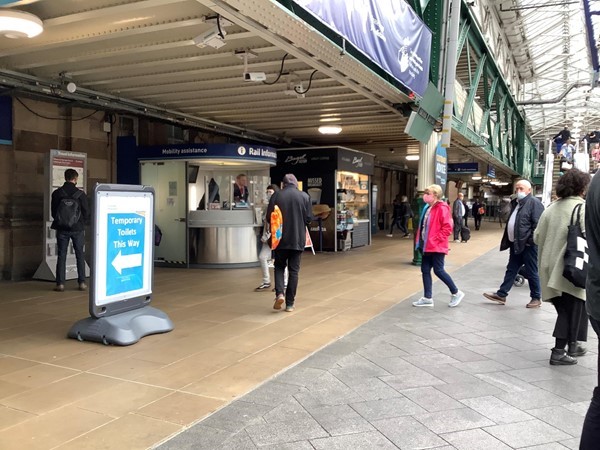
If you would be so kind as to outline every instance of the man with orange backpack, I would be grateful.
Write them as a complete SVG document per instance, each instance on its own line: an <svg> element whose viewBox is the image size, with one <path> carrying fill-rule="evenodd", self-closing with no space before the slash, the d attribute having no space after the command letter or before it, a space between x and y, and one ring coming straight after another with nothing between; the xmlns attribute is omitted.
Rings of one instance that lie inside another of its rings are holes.
<svg viewBox="0 0 600 450"><path fill-rule="evenodd" d="M297 178L292 174L286 174L283 179L283 189L274 193L271 197L267 211L267 216L271 225L271 246L275 253L275 284L276 296L273 308L277 310L281 310L284 300L286 304L285 311L290 312L294 310L294 306L300 268L301 256L306 246L306 228L310 223L312 219L310 198L308 194L299 190ZM284 273L287 266L289 274L287 288L284 288Z"/></svg>

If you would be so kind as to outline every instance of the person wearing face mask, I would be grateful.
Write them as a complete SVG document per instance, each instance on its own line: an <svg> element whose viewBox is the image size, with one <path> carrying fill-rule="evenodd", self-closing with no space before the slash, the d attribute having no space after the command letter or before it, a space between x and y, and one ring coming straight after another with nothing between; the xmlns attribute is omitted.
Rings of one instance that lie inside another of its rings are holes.
<svg viewBox="0 0 600 450"><path fill-rule="evenodd" d="M515 186L516 197L511 201L511 208L509 218L505 228L500 247L500 252L509 249L509 258L503 282L497 292L484 292L484 297L499 304L504 305L509 292L513 285L516 276L521 266L525 265L525 270L529 283L531 300L525 307L530 308L536 308L541 306L541 290L538 271L538 249L533 239L533 235L544 208L540 200L531 195L532 186L528 180L519 180Z"/></svg>
<svg viewBox="0 0 600 450"><path fill-rule="evenodd" d="M421 271L424 289L424 296L412 304L416 307L434 307L434 302L432 296L432 280L431 273L432 267L436 276L449 288L451 296L448 307L457 307L465 295L458 289L450 276L444 269L444 261L449 249L448 240L453 230L453 220L450 206L445 202L441 200L442 190L439 185L434 184L425 189L423 199L427 206L423 210L415 235L416 249L422 253Z"/></svg>

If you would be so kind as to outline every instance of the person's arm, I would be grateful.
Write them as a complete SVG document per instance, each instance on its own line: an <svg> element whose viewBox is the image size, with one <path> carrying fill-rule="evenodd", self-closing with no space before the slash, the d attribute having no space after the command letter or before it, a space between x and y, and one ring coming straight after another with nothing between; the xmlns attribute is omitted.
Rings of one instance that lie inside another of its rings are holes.
<svg viewBox="0 0 600 450"><path fill-rule="evenodd" d="M534 201L530 217L530 224L531 234L528 240L527 245L535 245L533 237L534 232L538 225L541 216L544 210L544 206L540 201L533 197L530 201Z"/></svg>
<svg viewBox="0 0 600 450"><path fill-rule="evenodd" d="M82 217L85 224L87 224L90 222L91 214L88 197L87 196L85 192L81 191L82 193L79 198L82 213Z"/></svg>
<svg viewBox="0 0 600 450"><path fill-rule="evenodd" d="M51 200L51 215L53 219L55 218L57 211L58 205L60 201L60 195L59 190L61 189L57 189L52 193Z"/></svg>
<svg viewBox="0 0 600 450"><path fill-rule="evenodd" d="M304 197L305 220L305 225L309 227L310 223L314 220L312 213L312 207L310 198L307 193Z"/></svg>

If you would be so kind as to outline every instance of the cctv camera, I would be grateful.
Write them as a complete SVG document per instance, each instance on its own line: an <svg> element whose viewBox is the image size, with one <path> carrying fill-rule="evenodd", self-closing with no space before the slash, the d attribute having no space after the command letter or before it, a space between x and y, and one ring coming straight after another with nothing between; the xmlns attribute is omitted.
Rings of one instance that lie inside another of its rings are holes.
<svg viewBox="0 0 600 450"><path fill-rule="evenodd" d="M244 72L243 77L244 81L249 81L258 82L265 81L266 79L266 74L263 72Z"/></svg>

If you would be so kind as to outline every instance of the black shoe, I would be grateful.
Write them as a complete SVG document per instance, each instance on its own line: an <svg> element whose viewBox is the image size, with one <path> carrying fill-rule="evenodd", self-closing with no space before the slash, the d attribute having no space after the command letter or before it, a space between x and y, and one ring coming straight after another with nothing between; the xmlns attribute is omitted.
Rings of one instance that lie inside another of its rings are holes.
<svg viewBox="0 0 600 450"><path fill-rule="evenodd" d="M566 353L565 349L557 349L553 348L551 351L551 356L549 361L550 365L572 365L577 364L577 360Z"/></svg>
<svg viewBox="0 0 600 450"><path fill-rule="evenodd" d="M587 348L582 345L578 342L572 342L568 344L568 348L567 355L572 357L576 357L585 355L587 352Z"/></svg>
<svg viewBox="0 0 600 450"><path fill-rule="evenodd" d="M270 289L271 285L270 283L262 283L261 285L254 289L254 290L258 292L258 291L262 291Z"/></svg>

